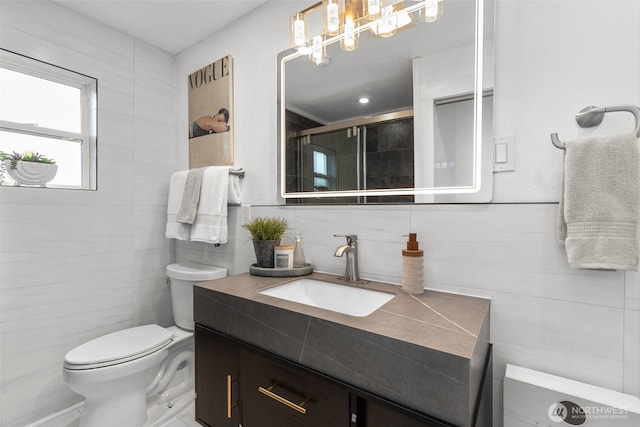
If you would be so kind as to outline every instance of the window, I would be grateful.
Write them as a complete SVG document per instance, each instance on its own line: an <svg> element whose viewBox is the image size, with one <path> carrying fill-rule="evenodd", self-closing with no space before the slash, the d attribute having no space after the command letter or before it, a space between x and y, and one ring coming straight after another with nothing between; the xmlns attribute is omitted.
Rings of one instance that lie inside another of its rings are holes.
<svg viewBox="0 0 640 427"><path fill-rule="evenodd" d="M6 153L30 151L39 153L55 161L58 166L56 177L46 186L59 188L96 189L97 86L97 80L87 76L4 50L0 49L0 150ZM11 178L4 174L4 184L13 184Z"/></svg>
<svg viewBox="0 0 640 427"><path fill-rule="evenodd" d="M315 146L313 149L313 168L314 190L318 191L335 190L335 154L330 150L324 147Z"/></svg>

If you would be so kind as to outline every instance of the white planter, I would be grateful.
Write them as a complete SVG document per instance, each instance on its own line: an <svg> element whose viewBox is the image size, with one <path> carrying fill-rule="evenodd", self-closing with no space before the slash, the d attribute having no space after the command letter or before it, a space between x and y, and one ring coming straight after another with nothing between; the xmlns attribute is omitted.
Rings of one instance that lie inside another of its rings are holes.
<svg viewBox="0 0 640 427"><path fill-rule="evenodd" d="M57 172L57 164L52 164L20 161L16 162L16 168L12 169L11 164L11 160L4 160L5 169L9 176L15 180L17 185L37 185L44 186L54 178Z"/></svg>

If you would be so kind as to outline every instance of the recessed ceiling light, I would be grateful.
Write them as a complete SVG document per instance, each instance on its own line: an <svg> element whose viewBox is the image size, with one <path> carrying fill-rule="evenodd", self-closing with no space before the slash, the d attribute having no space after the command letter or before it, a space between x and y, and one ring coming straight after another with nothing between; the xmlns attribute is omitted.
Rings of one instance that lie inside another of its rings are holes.
<svg viewBox="0 0 640 427"><path fill-rule="evenodd" d="M363 104L368 104L371 100L370 98L366 96L363 96L358 98L358 103Z"/></svg>

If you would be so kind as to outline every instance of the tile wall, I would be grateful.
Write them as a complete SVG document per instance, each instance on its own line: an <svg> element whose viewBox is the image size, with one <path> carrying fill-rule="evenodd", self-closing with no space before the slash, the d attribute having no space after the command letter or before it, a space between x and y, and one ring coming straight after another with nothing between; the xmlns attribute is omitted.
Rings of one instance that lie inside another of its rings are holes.
<svg viewBox="0 0 640 427"><path fill-rule="evenodd" d="M273 215L287 218L293 230L302 232L306 258L320 271L344 275L344 259L332 256L336 247L344 242L332 234L356 233L359 238L359 259L361 275L366 278L394 283L401 283L401 251L407 239L401 235L415 231L425 253L425 287L491 298L491 340L494 345L494 426L502 426L502 383L507 362L635 395L639 395L640 282L636 273L572 270L568 268L563 247L558 245L554 231L557 203L536 204L447 205L339 207L252 207L253 216ZM230 243L217 249L204 244L179 242L176 246L176 259L226 266L232 273L245 272L255 259L249 233L240 227L240 208L230 208Z"/></svg>
<svg viewBox="0 0 640 427"><path fill-rule="evenodd" d="M66 352L88 339L133 325L152 322L171 325L170 295L165 284L164 268L173 258L172 244L163 237L169 176L175 169L175 66L173 57L123 34L99 25L48 2L3 2L0 6L0 47L98 78L99 139L98 191L0 187L0 424L4 427L23 426L29 422L81 401L62 381L62 361Z"/></svg>

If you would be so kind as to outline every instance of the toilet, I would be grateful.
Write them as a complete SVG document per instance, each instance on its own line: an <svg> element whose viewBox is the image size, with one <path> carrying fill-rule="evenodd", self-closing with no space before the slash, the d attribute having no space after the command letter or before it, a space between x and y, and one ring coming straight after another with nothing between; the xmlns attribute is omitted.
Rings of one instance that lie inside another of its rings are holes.
<svg viewBox="0 0 640 427"><path fill-rule="evenodd" d="M86 398L79 427L147 426L164 421L167 408L175 408L178 401L188 404L193 400L194 377L193 318L193 283L226 277L228 271L224 268L185 262L168 265L166 271L170 284L174 322L175 326L165 328L155 324L137 326L105 335L87 342L69 351L64 358L63 371L64 381L71 389Z"/></svg>

